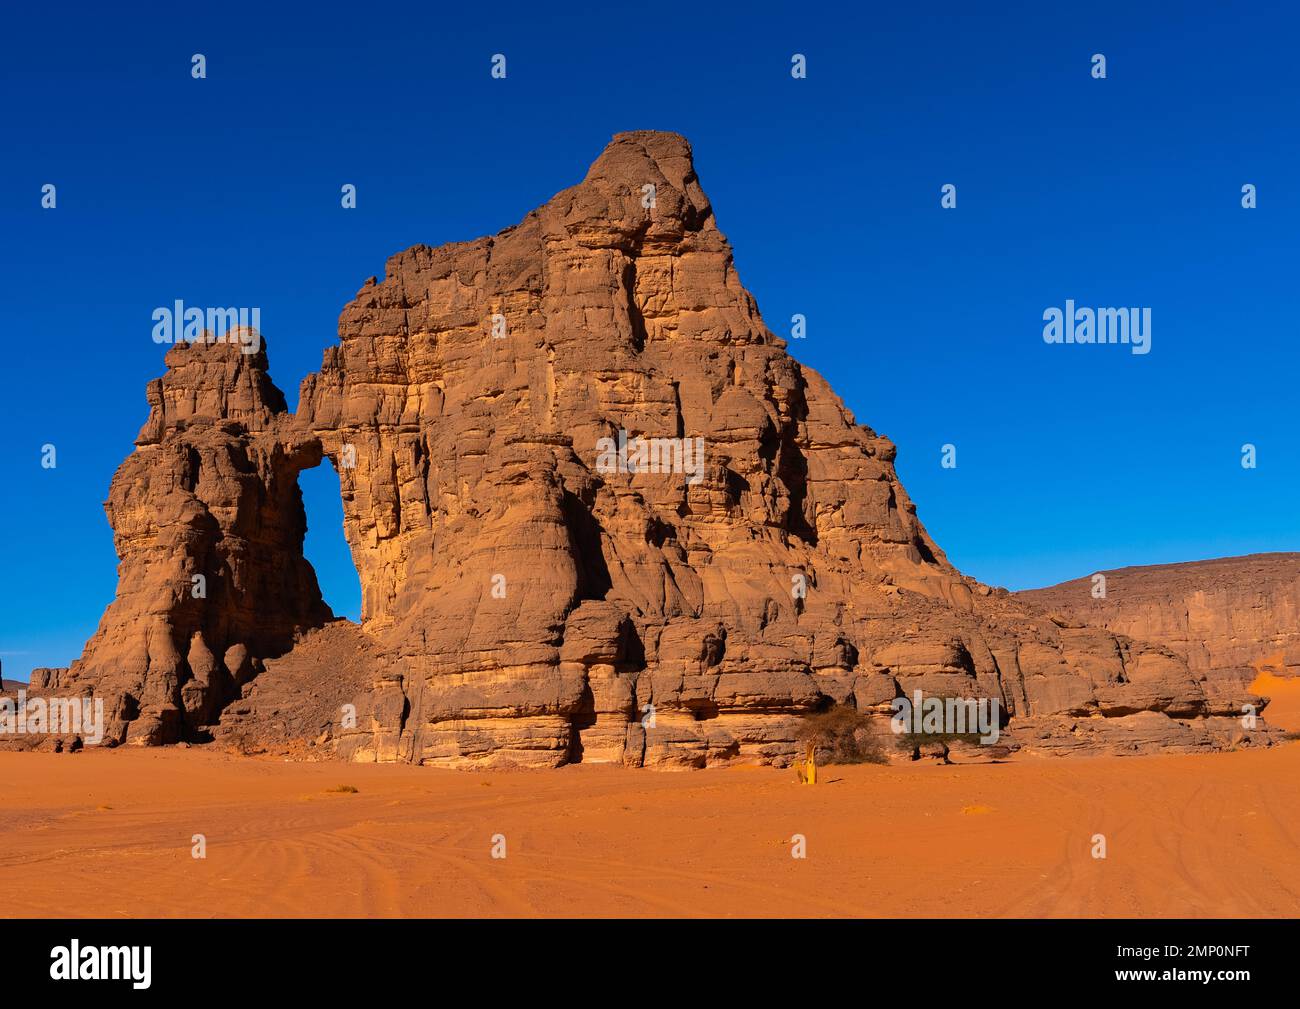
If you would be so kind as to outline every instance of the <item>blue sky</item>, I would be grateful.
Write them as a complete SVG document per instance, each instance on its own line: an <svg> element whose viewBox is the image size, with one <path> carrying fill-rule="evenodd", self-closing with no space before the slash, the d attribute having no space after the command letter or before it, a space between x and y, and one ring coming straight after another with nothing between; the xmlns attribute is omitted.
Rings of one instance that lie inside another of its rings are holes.
<svg viewBox="0 0 1300 1009"><path fill-rule="evenodd" d="M1283 4L1043 4L842 9L810 3L737 7L602 5L570 14L529 5L356 7L325 2L289 15L264 4L61 11L59 4L11 9L0 50L6 127L0 181L6 342L0 382L0 657L7 677L74 659L115 591L115 553L101 503L147 412L144 385L163 370L149 314L169 303L260 306L274 377L294 406L301 377L318 367L344 302L399 249L495 233L579 178L615 131L674 129L692 140L699 175L769 326L786 336L792 314L807 315L810 335L790 350L827 377L859 419L898 442L900 473L931 533L961 569L993 584L1027 588L1121 565L1299 548L1296 380L1300 72L1293 51L1300 16ZM357 616L360 592L342 538L336 479L325 466L304 475L311 557L335 612ZM1065 304L1152 308L1152 351L1044 344L1042 312ZM341 184L358 186L357 210L339 208ZM208 79L190 78L191 54L207 55ZM791 54L807 55L808 79L790 77ZM940 209L940 186L957 185L957 209ZM40 209L43 184L57 185L57 210ZM507 55L507 79L490 78L492 54ZM1241 445L1257 445L1258 468L1241 468ZM1258 186L1258 209L1241 208L1244 183ZM1091 54L1107 56L1107 79L1091 77ZM43 444L57 445L57 469L40 467ZM942 445L957 446L957 468L940 466Z"/></svg>

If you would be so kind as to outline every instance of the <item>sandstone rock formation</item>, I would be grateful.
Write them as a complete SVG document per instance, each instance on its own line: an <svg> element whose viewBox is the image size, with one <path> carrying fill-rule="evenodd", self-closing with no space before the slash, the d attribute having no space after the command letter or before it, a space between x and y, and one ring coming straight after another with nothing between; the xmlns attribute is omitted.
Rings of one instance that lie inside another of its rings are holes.
<svg viewBox="0 0 1300 1009"><path fill-rule="evenodd" d="M294 445L278 431L286 410L284 397L267 376L265 350L246 355L238 343L181 343L167 351L167 374L147 387L150 415L136 439L136 448L115 474L105 506L120 561L118 592L80 659L67 670L35 670L32 688L71 694L96 693L106 698L109 739L147 744L202 738L222 710L260 670L263 659L289 650L298 632L332 619L301 549L306 526L297 472L321 461L318 444Z"/></svg>
<svg viewBox="0 0 1300 1009"><path fill-rule="evenodd" d="M1043 589L1019 592L1018 597L1043 610L1067 616L1072 620L1162 644L1184 659L1195 676L1211 686L1231 690L1247 687L1264 668L1283 675L1300 675L1300 553L1276 553L1120 569L1098 573L1105 577L1105 598L1095 598L1093 575Z"/></svg>
<svg viewBox="0 0 1300 1009"><path fill-rule="evenodd" d="M577 760L689 768L736 760L785 763L793 753L796 715L839 703L884 712L894 696L915 691L996 698L1025 750L1107 752L1218 747L1233 741L1238 698L1209 693L1170 650L1043 615L955 570L923 528L894 468L895 446L855 420L819 375L801 366L762 321L696 176L688 143L673 133L618 134L580 182L495 237L396 254L344 310L320 372L305 379L295 416L267 377L265 355L207 343L170 351L167 376L150 387L151 414L134 452L115 477L107 508L121 559L119 593L80 661L45 685L112 694L118 739L150 743L215 734L245 747L292 738L351 760L408 761L443 766L553 766ZM364 588L361 628L332 626L301 548L305 524L295 474L325 458L340 472L347 538ZM659 438L640 465L610 465L609 444ZM191 579L206 575L208 598L192 598Z"/></svg>

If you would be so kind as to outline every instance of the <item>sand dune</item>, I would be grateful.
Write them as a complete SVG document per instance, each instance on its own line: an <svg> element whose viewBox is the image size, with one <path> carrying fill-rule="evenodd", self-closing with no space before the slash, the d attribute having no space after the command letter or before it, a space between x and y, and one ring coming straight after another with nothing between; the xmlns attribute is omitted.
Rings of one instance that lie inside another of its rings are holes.
<svg viewBox="0 0 1300 1009"><path fill-rule="evenodd" d="M582 765L549 772L469 773L386 765L293 764L232 757L198 750L100 751L69 755L0 753L0 878L7 916L1296 916L1300 906L1300 744L1270 750L1210 755L1018 761L997 765L827 768L818 787L799 786L790 772L755 768L672 774ZM207 858L191 858L192 835L206 835ZM1108 858L1091 858L1092 836L1107 838ZM794 834L806 837L807 859L790 857ZM506 859L490 857L496 834L506 837ZM354 785L356 794L327 792L338 784Z"/></svg>

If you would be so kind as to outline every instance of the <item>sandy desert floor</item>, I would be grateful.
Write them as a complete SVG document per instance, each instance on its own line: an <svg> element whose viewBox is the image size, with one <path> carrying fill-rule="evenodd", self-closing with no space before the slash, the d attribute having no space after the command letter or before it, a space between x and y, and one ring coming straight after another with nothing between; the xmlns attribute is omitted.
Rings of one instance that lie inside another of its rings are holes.
<svg viewBox="0 0 1300 1009"><path fill-rule="evenodd" d="M0 753L0 914L7 916L980 916L1300 916L1300 742L1264 751L1188 756L1013 761L998 765L823 768L823 784L801 787L790 772L763 768L661 773L582 765L551 772L463 773L397 766L287 763L226 756L197 749L94 751L71 755ZM1272 681L1273 722L1300 729L1300 682ZM1092 837L1106 835L1107 859L1092 858ZM206 859L191 855L194 834L206 836ZM791 857L794 835L805 837L806 859ZM506 858L492 858L493 835L504 835Z"/></svg>

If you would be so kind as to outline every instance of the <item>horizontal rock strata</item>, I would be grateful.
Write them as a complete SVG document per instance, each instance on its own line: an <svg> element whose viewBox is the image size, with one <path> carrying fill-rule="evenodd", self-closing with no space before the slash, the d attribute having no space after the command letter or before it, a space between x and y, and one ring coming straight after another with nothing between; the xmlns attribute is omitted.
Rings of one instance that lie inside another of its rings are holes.
<svg viewBox="0 0 1300 1009"><path fill-rule="evenodd" d="M1263 671L1290 677L1300 673L1300 553L1274 553L1104 571L1043 589L1020 592L1016 595L1035 607L1073 620L1161 644L1183 658L1200 681L1230 689L1244 688Z"/></svg>

